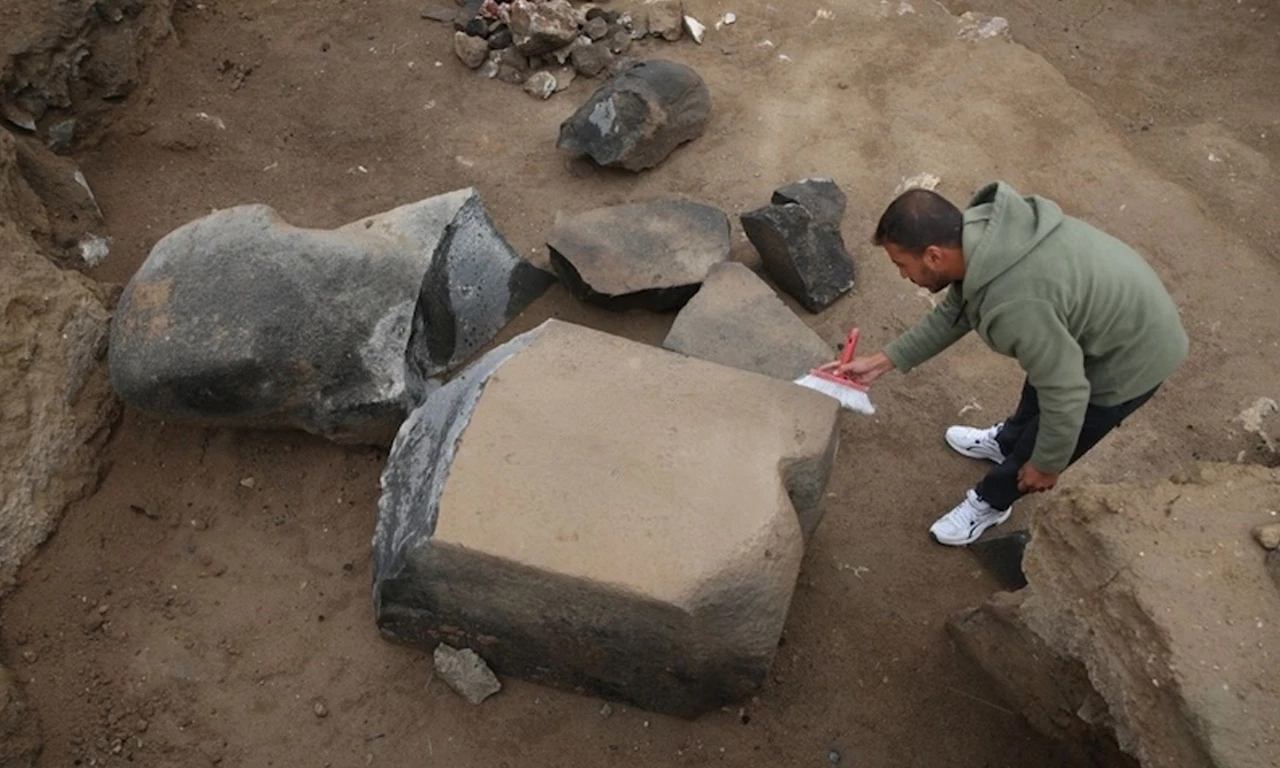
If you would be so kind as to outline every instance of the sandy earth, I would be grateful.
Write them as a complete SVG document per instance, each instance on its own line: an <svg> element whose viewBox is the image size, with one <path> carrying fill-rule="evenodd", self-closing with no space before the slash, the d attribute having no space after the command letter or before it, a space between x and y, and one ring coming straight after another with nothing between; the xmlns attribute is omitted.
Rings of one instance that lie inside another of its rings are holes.
<svg viewBox="0 0 1280 768"><path fill-rule="evenodd" d="M837 3L688 0L704 21L733 9L740 21L701 46L648 43L638 51L692 64L711 86L715 112L708 133L650 174L584 173L552 148L557 126L594 86L587 80L543 103L512 86L477 79L452 57L448 29L420 18L421 2L208 1L183 3L144 86L100 142L78 157L103 207L115 251L94 277L123 283L161 235L214 207L266 201L297 225L331 226L464 185L476 185L516 249L539 260L554 213L678 192L736 213L763 203L775 186L811 174L833 175L851 197L845 236L860 262L857 290L810 323L833 344L855 320L869 350L882 345L930 305L864 242L874 220L904 175L933 171L956 201L993 176L1050 197L1137 245L1165 277L1184 310L1194 356L1162 395L1068 475L1068 482L1158 477L1194 459L1232 460L1255 446L1229 419L1260 396L1276 396L1280 307L1271 233L1279 228L1271 168L1277 157L1277 18L1246 3L1001 2L1018 38L1048 57L1003 40L961 44L944 9L921 0L912 14L876 0ZM111 467L98 494L75 507L1 608L0 654L25 682L47 736L41 766L108 764L567 766L617 764L823 765L833 748L852 766L1055 766L1053 750L1004 707L949 643L942 624L954 610L977 604L996 587L968 554L932 545L924 531L981 470L945 451L940 431L958 417L987 423L1013 404L1018 371L970 338L920 372L877 388L878 418L844 417L841 463L831 482L828 510L806 560L772 682L754 702L689 723L617 707L605 718L600 701L508 680L503 694L473 709L433 678L426 655L384 643L374 630L369 603L369 546L383 452L336 447L302 435L187 429L128 412L108 448ZM657 343L672 318L586 309L556 286L508 330L508 336L554 316ZM754 264L750 247L735 228L735 256ZM810 23L821 6L835 9L834 20ZM1010 530L1037 505L1019 504Z"/></svg>

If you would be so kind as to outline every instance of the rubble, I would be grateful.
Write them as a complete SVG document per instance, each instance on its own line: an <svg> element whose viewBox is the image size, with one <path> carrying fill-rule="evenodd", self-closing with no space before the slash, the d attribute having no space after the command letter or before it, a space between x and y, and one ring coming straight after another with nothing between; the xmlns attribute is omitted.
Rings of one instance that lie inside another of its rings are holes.
<svg viewBox="0 0 1280 768"><path fill-rule="evenodd" d="M432 651L440 643L481 652L496 672L690 718L750 695L764 684L779 641L808 536L816 529L837 439L837 403L796 385L698 360L553 319L495 349L427 398L401 427L384 471L374 547L374 614L384 638Z"/></svg>
<svg viewBox="0 0 1280 768"><path fill-rule="evenodd" d="M819 312L853 287L854 263L844 244L839 225L845 206L844 195L830 179L806 181L780 189L773 195L773 204L740 215L745 233L760 255L768 272L780 287L811 312Z"/></svg>
<svg viewBox="0 0 1280 768"><path fill-rule="evenodd" d="M1040 730L1072 747L1125 753L1146 766L1200 766L1250 768L1272 765L1280 750L1280 677L1275 676L1274 641L1280 609L1268 555L1248 541L1256 511L1274 503L1280 470L1234 465L1204 465L1193 475L1152 486L1118 485L1071 488L1037 510L1023 564L1029 586L1014 595L998 594L989 604L954 617L950 628L966 652L991 676L1006 700ZM1134 760L1117 757L1096 765L1136 765Z"/></svg>
<svg viewBox="0 0 1280 768"><path fill-rule="evenodd" d="M687 355L793 382L814 367L834 359L838 354L812 330L774 293L773 289L747 267L734 261L714 265L697 293L680 312L663 344L664 348Z"/></svg>
<svg viewBox="0 0 1280 768"><path fill-rule="evenodd" d="M678 308L688 302L714 265L727 261L730 253L730 227L727 215L719 209L681 199L669 199L607 207L571 215L558 213L548 243L553 271L576 297L615 310L640 308L660 312Z"/></svg>
<svg viewBox="0 0 1280 768"><path fill-rule="evenodd" d="M679 146L700 136L710 118L711 102L709 91L699 75L687 66L664 60L647 60L629 65L602 86L561 125L557 147L590 159L600 166L616 167L638 172L659 164Z"/></svg>
<svg viewBox="0 0 1280 768"><path fill-rule="evenodd" d="M124 401L146 411L184 422L266 428L295 427L341 442L386 444L416 400L436 385L433 380L461 364L548 287L554 277L519 258L491 222L475 190L465 189L417 202L331 230L303 229L284 222L266 205L246 205L219 211L183 226L160 240L126 287L112 325L109 357L112 382Z"/></svg>

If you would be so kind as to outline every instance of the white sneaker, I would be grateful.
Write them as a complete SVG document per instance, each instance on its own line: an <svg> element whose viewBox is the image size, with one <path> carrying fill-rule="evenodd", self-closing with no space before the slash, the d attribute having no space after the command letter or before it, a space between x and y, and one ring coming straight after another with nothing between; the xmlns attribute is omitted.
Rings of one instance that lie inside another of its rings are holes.
<svg viewBox="0 0 1280 768"><path fill-rule="evenodd" d="M951 546L965 546L977 540L989 528L1004 522L1010 517L1011 510L998 511L994 509L987 503L979 499L975 491L970 489L963 501L931 526L930 532L938 543Z"/></svg>
<svg viewBox="0 0 1280 768"><path fill-rule="evenodd" d="M986 429L980 429L963 426L952 426L945 431L945 439L949 446L958 453L968 458L989 460L995 463L1002 463L1005 457L995 438L1004 424L1000 423Z"/></svg>

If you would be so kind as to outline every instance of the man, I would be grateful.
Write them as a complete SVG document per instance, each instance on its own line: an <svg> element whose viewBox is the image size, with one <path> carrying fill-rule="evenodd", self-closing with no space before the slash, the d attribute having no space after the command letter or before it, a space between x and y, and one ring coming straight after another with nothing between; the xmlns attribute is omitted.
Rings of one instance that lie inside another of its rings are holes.
<svg viewBox="0 0 1280 768"><path fill-rule="evenodd" d="M943 301L927 316L877 354L826 366L868 385L890 370L911 371L974 329L992 350L1016 359L1027 375L1019 404L1008 420L984 430L958 426L946 430L946 442L960 454L996 464L960 504L935 522L929 531L939 543L960 547L976 541L985 530L1008 519L1011 505L1024 494L1053 489L1061 472L1151 398L1188 355L1188 340L1174 303L1156 273L1134 250L1111 236L1062 212L1057 204L1039 196L1023 196L1001 181L980 189L963 213L938 194L918 188L905 192L891 203L878 223L872 242L883 247L903 277L933 292L948 291Z"/></svg>

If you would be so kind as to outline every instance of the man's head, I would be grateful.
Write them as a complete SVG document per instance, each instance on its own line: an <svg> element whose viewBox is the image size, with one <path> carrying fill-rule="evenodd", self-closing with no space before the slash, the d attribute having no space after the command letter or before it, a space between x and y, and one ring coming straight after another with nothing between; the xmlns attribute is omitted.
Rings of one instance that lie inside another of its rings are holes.
<svg viewBox="0 0 1280 768"><path fill-rule="evenodd" d="M917 188L904 192L888 206L878 223L873 238L873 244L883 247L904 278L935 293L963 280L965 272L962 245L963 213L944 198L931 191Z"/></svg>

